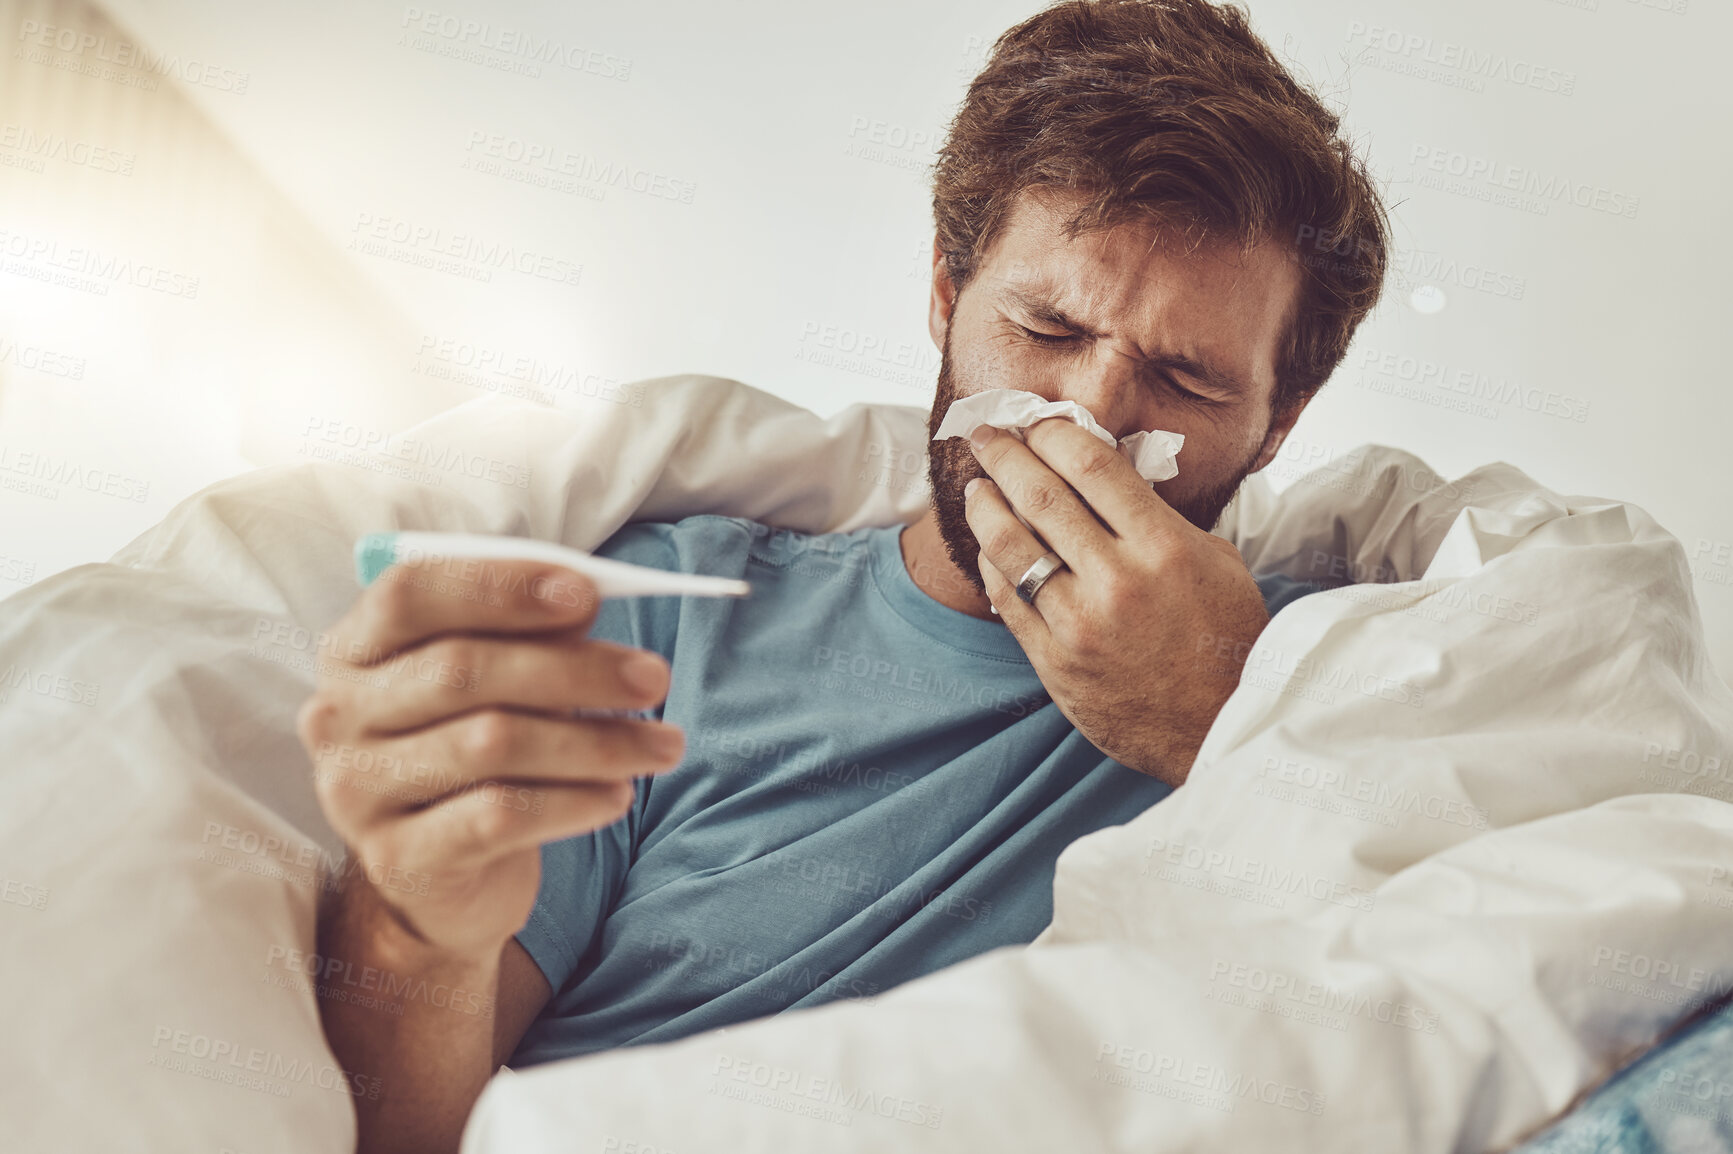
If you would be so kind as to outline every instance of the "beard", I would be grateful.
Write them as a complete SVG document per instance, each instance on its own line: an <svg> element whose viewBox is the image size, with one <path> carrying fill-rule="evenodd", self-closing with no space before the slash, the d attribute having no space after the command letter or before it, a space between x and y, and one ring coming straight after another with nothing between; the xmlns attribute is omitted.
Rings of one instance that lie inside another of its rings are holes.
<svg viewBox="0 0 1733 1154"><path fill-rule="evenodd" d="M970 585L981 595L986 594L979 570L980 545L966 518L964 489L971 479L988 477L965 439L953 438L937 441L932 439L951 404L958 398L952 371L950 330L948 326L941 348L941 361L935 399L928 421L928 467L931 505L940 535L950 559ZM1247 476L1257 456L1257 450L1232 472L1230 479L1187 499L1168 500L1169 505L1190 523L1205 532L1211 531Z"/></svg>

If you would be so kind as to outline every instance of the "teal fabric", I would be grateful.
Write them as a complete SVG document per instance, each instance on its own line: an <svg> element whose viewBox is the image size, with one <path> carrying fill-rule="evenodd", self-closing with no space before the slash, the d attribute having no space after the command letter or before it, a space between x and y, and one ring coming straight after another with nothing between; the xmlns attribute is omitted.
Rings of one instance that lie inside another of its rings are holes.
<svg viewBox="0 0 1733 1154"><path fill-rule="evenodd" d="M871 995L986 950L1030 942L1051 919L1054 863L1065 845L1094 830L1126 822L1168 795L1169 787L1104 757L1061 714L1007 627L947 608L918 588L901 558L899 526L817 536L774 529L743 519L701 514L673 524L629 523L595 552L642 565L746 579L754 592L744 600L661 596L604 601L591 636L658 651L673 667L670 693L655 715L684 728L685 762L667 775L640 780L628 817L601 831L545 846L539 900L519 939L556 993L512 1057L521 1066L633 1044L664 1041L798 1007ZM1277 576L1259 579L1271 612L1316 587Z"/></svg>
<svg viewBox="0 0 1733 1154"><path fill-rule="evenodd" d="M1639 1060L1632 1063L1544 1133L1516 1149L1518 1154L1733 1154L1733 1002L1706 1011Z"/></svg>

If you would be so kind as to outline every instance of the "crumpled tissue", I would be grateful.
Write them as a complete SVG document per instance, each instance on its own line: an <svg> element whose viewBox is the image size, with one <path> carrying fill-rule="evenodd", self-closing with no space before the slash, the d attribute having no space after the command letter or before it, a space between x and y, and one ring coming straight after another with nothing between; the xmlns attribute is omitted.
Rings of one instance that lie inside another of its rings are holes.
<svg viewBox="0 0 1733 1154"><path fill-rule="evenodd" d="M982 424L1000 428L1023 440L1023 429L1048 416L1068 419L1117 449L1145 479L1153 483L1177 477L1178 469L1175 458L1184 445L1183 435L1161 430L1139 431L1117 441L1084 406L1072 401L1048 401L1033 392L1009 389L989 389L956 400L947 411L932 439L966 438Z"/></svg>
<svg viewBox="0 0 1733 1154"><path fill-rule="evenodd" d="M948 409L932 439L966 438L983 424L1006 430L1022 442L1024 429L1047 416L1068 419L1117 449L1133 466L1139 474L1151 483L1177 477L1178 469L1175 458L1185 442L1183 435L1161 430L1138 431L1118 441L1100 425L1086 408L1073 401L1048 401L1037 394L1023 390L991 389L957 399ZM1040 533L1014 508L1013 515L1040 540Z"/></svg>

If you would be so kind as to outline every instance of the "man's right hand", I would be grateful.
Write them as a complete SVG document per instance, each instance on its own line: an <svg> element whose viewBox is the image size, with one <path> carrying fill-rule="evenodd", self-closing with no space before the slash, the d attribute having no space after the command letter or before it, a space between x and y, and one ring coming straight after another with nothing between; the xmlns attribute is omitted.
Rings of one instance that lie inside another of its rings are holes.
<svg viewBox="0 0 1733 1154"><path fill-rule="evenodd" d="M313 760L318 801L380 903L428 956L491 963L529 917L540 885L540 844L595 831L623 817L633 801L633 777L667 771L681 762L685 741L679 727L652 720L570 716L572 709L643 709L663 701L668 690L669 666L655 653L588 638L599 602L593 582L570 570L542 563L491 561L439 566L395 565L378 578L334 627L315 693L299 712L297 731Z"/></svg>

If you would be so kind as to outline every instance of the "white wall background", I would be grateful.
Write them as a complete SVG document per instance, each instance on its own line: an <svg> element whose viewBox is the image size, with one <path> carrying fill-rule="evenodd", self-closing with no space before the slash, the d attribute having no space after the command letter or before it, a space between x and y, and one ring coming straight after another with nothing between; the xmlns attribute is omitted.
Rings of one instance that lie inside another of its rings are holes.
<svg viewBox="0 0 1733 1154"><path fill-rule="evenodd" d="M926 164L964 88L996 34L1040 6L1019 0L853 4L717 0L617 2L264 0L0 0L0 594L111 552L201 485L243 469L364 445L484 389L523 388L510 369L553 375L546 401L684 370L734 376L827 414L860 400L930 405L937 358L923 325L931 223ZM1502 458L1563 493L1625 498L1649 510L1685 543L1721 671L1733 670L1733 467L1726 447L1733 411L1720 348L1732 230L1724 204L1733 171L1733 96L1721 80L1733 11L1721 0L1252 0L1253 20L1272 45L1340 107L1388 186L1400 251L1388 296L1270 474L1278 484L1365 441L1402 445L1448 476ZM535 70L496 44L511 33L582 50ZM478 254L509 245L532 272L490 267Z"/></svg>

